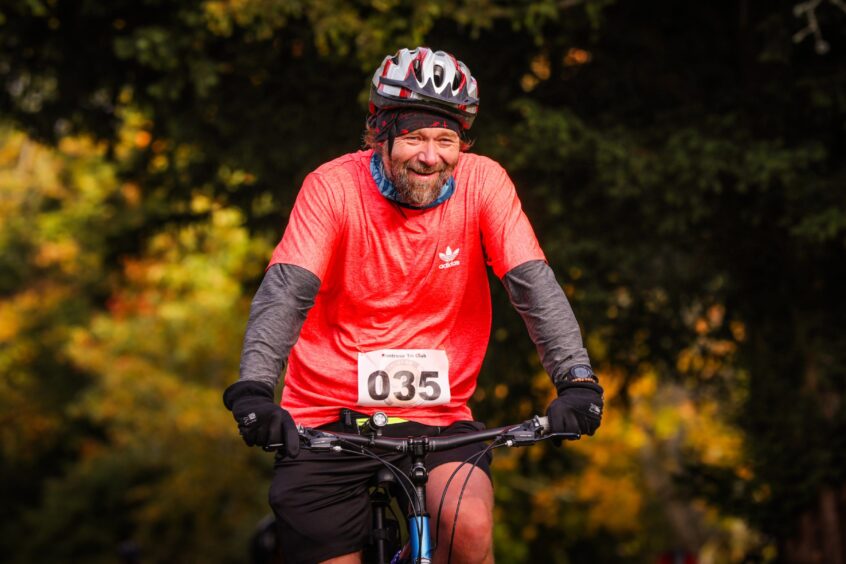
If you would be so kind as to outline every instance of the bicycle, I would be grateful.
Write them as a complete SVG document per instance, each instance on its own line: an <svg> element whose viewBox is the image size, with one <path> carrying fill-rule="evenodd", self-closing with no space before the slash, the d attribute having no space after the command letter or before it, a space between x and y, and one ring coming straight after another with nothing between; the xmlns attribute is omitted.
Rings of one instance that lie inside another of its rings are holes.
<svg viewBox="0 0 846 564"><path fill-rule="evenodd" d="M374 475L371 503L373 510L373 525L371 536L374 542L374 554L376 564L429 564L437 544L433 544L429 529L429 516L426 506L426 486L429 474L424 462L425 454L481 442L491 441L486 449L464 461L448 479L438 511L439 516L450 483L464 465L470 463L474 465L493 448L530 446L547 439L575 440L581 437L578 433L549 433L548 417L537 416L518 424L447 436L415 436L403 438L382 436L382 430L388 425L388 417L382 412L375 412L361 428L358 434L299 427L301 447L312 451L361 454L380 460L385 467ZM408 542L395 555L390 547L394 532L386 519L390 490L398 486L405 494L409 507L407 526ZM411 468L407 475L395 466L379 457L375 450L406 454L411 458ZM457 518L462 496L470 477L469 473L458 495ZM453 524L448 554L450 561L455 535L455 524ZM283 444L267 445L266 450L280 449ZM389 561L388 554L394 554Z"/></svg>

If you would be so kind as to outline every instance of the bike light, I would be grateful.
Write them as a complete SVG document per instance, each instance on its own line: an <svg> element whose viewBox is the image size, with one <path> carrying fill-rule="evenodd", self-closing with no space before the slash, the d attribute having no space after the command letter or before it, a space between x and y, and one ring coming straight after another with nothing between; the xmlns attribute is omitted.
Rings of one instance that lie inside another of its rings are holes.
<svg viewBox="0 0 846 564"><path fill-rule="evenodd" d="M371 425L375 428L380 428L385 427L388 423L388 416L383 412L375 412L371 417Z"/></svg>

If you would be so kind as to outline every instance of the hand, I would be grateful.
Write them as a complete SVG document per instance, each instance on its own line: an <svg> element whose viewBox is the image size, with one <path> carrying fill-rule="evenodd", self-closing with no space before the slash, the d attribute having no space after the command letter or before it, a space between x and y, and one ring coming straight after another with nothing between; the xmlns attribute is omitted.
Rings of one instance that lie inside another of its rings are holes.
<svg viewBox="0 0 846 564"><path fill-rule="evenodd" d="M592 435L600 425L604 405L602 387L592 382L580 382L576 383L562 382L558 387L559 395L548 407L547 414L552 432L557 433L577 433L585 435Z"/></svg>
<svg viewBox="0 0 846 564"><path fill-rule="evenodd" d="M231 410L238 425L241 436L248 446L258 445L265 447L270 445L284 443L283 451L286 456L295 457L299 454L299 437L296 424L288 412L274 402L272 388L268 385L257 381L241 380L228 387L224 393L223 400L227 408Z"/></svg>

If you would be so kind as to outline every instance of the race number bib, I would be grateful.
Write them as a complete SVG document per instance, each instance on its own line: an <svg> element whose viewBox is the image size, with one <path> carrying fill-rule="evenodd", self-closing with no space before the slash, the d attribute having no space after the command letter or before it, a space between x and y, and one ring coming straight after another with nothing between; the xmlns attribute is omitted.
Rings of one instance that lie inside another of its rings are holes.
<svg viewBox="0 0 846 564"><path fill-rule="evenodd" d="M450 403L449 366L446 352L442 350L414 349L386 349L358 354L358 404L364 406L389 406L408 407L422 405L438 405Z"/></svg>

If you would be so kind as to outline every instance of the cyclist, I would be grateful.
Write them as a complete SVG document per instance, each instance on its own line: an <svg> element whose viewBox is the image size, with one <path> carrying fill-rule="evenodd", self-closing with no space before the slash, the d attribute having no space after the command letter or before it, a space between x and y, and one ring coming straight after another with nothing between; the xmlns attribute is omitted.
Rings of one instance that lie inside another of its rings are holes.
<svg viewBox="0 0 846 564"><path fill-rule="evenodd" d="M450 434L481 428L466 405L473 392L489 339L491 312L486 263L503 283L511 301L523 319L559 394L547 409L553 431L592 435L600 424L603 406L602 390L592 370L574 314L544 256L507 173L495 161L469 152L468 134L479 106L477 83L467 66L448 53L421 47L386 56L372 77L364 150L345 155L321 166L305 178L284 233L253 301L244 340L239 381L225 390L224 399L248 445L286 444L277 457L270 496L287 562L359 562L369 529L367 483L378 463L358 455L330 456L299 450L296 425L344 429L357 417L382 410L396 422L384 431L402 436L439 433ZM448 495L439 523L441 539L457 527L452 562L492 562L493 494L487 455L474 473L468 468L453 482L460 485L471 474L454 523L457 495ZM428 455L430 507L436 507L450 474L482 445ZM287 366L281 404L273 400L279 375ZM435 561L445 560L446 542L435 552Z"/></svg>

